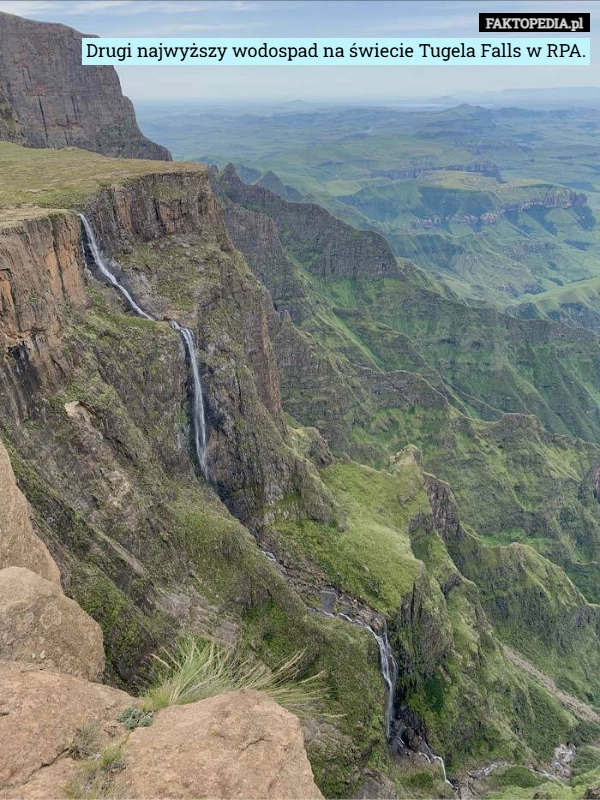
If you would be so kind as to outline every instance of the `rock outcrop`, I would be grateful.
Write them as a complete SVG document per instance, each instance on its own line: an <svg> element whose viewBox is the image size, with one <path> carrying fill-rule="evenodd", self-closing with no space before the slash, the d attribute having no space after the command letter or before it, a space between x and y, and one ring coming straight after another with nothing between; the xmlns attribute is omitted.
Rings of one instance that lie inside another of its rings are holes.
<svg viewBox="0 0 600 800"><path fill-rule="evenodd" d="M90 680L98 680L102 674L105 663L102 632L98 624L90 617L72 600L66 597L59 586L26 569L18 567L10 567L0 571L0 660L11 661L24 661Z"/></svg>
<svg viewBox="0 0 600 800"><path fill-rule="evenodd" d="M10 141L23 141L32 147L60 147L73 146L113 156L171 160L168 150L148 140L139 130L131 101L123 96L116 71L110 66L83 66L81 62L81 41L83 34L63 25L37 22L0 12L0 138Z"/></svg>
<svg viewBox="0 0 600 800"><path fill-rule="evenodd" d="M42 798L63 796L70 784L72 793L80 791L94 770L106 781L105 791L132 798L204 797L229 799L322 798L322 794L315 785L298 719L264 694L254 691L241 691L215 696L187 706L173 706L155 713L150 727L136 728L130 735L118 719L122 712L137 702L125 692L20 662L0 662L0 738L3 747L0 762L0 798ZM103 775L100 754L116 753L113 770L109 766Z"/></svg>
<svg viewBox="0 0 600 800"><path fill-rule="evenodd" d="M251 205L255 211L263 213L273 219L290 252L299 260L307 263L309 271L315 275L332 279L367 277L373 278L398 277L400 272L390 248L383 236L373 231L359 231L344 223L316 204L288 202L259 185L247 185L240 180L234 167L231 163L224 170L219 180L219 186L231 201L239 205Z"/></svg>
<svg viewBox="0 0 600 800"><path fill-rule="evenodd" d="M26 500L16 484L8 454L0 441L0 483L2 490L0 497L0 661L21 661L40 665L93 681L101 679L105 664L102 632L99 625L81 609L77 603L63 595L58 567L46 547L33 531Z"/></svg>
<svg viewBox="0 0 600 800"><path fill-rule="evenodd" d="M306 800L323 797L314 782L310 765L306 756L299 720L264 694L254 691L242 691L217 696L186 706L170 707L158 713L150 727L136 729L129 738L123 750L127 765L117 778L117 790L132 798L162 797L193 798L203 797L246 800L258 799L295 798Z"/></svg>
<svg viewBox="0 0 600 800"><path fill-rule="evenodd" d="M106 727L109 733L120 730L116 719L120 712L134 701L124 692L72 676L46 670L27 663L0 662L0 740L2 744L2 754L0 758L0 796L26 783L44 767L50 765L66 752L83 725L94 721L100 730ZM61 796L61 785L55 783L51 796ZM16 796L31 797L28 789L15 792Z"/></svg>
<svg viewBox="0 0 600 800"><path fill-rule="evenodd" d="M3 489L0 493L0 571L10 566L27 568L48 581L60 584L60 573L46 546L34 533L30 520L26 499L16 485L11 463L4 447L0 441L0 485Z"/></svg>

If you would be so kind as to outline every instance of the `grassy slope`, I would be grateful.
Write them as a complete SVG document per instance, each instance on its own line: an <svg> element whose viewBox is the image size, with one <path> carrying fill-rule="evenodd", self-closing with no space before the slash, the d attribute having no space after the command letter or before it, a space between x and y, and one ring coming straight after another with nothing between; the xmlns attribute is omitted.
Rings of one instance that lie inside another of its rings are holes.
<svg viewBox="0 0 600 800"><path fill-rule="evenodd" d="M130 180L140 175L189 171L204 172L206 168L199 164L186 164L146 160L109 158L74 148L55 150L26 148L5 142L0 142L0 172L5 177L0 188L0 225L5 225L26 216L44 214L39 209L72 208L81 204L106 186Z"/></svg>
<svg viewBox="0 0 600 800"><path fill-rule="evenodd" d="M242 643L270 664L306 647L306 673L326 669L328 711L344 716L311 741L311 758L320 784L328 795L348 795L357 766L368 754L369 766L386 769L404 796L431 796L444 788L430 770L400 771L388 762L382 738L382 686L376 664L376 645L366 632L307 614L303 603L258 550L251 536L207 489L199 486L189 466L167 449L185 420L183 385L186 373L177 339L167 325L129 318L111 291L93 289L89 312L66 320L70 325L65 345L76 366L71 382L55 397L43 398L43 412L17 428L4 427L19 480L32 504L39 527L67 568L67 590L104 625L113 679L139 670L139 656L177 635L165 610L180 602L182 588L200 603L189 625L207 625L209 634L223 636L230 623ZM276 526L282 541L318 563L329 578L391 614L390 631L404 667L403 695L423 717L432 741L454 767L489 757L547 759L555 742L575 734L576 722L531 680L521 675L504 658L481 612L476 587L467 581L444 597L441 585L454 567L439 537L424 521L428 515L424 492L414 460L409 458L388 475L356 464L338 464L323 473L324 483L346 509L348 529L291 526L282 507ZM178 250L165 241L155 262L144 252L130 254L130 263L145 264L161 292L180 301L197 288L186 273L172 274ZM209 269L197 278L202 285L219 265L211 260L209 244L199 242L195 255ZM81 201L70 164L67 193L56 190L61 203ZM65 402L81 403L78 419L66 414ZM347 340L346 325L337 323L338 336ZM93 183L105 180L95 163ZM245 358L237 345L231 349L233 359ZM367 570L358 548L368 548ZM148 572L131 567L137 559Z"/></svg>
<svg viewBox="0 0 600 800"><path fill-rule="evenodd" d="M589 328L596 331L600 330L600 277L595 277L590 279L576 282L563 287L557 287L541 294L533 296L520 298L520 302L507 310L524 319L545 318L555 320L572 326Z"/></svg>

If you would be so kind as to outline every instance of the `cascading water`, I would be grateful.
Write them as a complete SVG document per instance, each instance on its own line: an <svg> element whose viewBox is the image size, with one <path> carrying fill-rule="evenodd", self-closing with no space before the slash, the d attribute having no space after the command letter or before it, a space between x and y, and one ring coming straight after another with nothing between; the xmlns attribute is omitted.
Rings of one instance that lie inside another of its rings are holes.
<svg viewBox="0 0 600 800"><path fill-rule="evenodd" d="M194 338L191 330L181 326L175 321L171 320L170 325L180 336L184 345L190 370L192 387L191 398L192 413L191 418L196 458L203 477L208 480L208 472L206 454L207 435L202 387ZM156 319L141 308L127 289L121 285L116 277L110 270L102 257L92 228L87 218L82 214L78 214L84 228L90 252L96 266L101 273L123 296L132 310L139 316L147 320L156 321Z"/></svg>
<svg viewBox="0 0 600 800"><path fill-rule="evenodd" d="M195 344L192 331L188 328L182 327L172 319L170 326L180 334L185 346L191 371L192 383L192 422L195 450L199 466L203 476L208 479L206 455L206 444L207 440L205 415L202 386L197 360Z"/></svg>
<svg viewBox="0 0 600 800"><path fill-rule="evenodd" d="M398 676L398 665L391 648L388 637L387 631L387 627L384 622L383 631L383 635L379 635L373 628L363 621L358 619L354 619L345 614L341 613L336 616L353 624L357 624L369 631L376 641L379 649L381 671L386 689L386 702L385 721L386 741L390 741L393 718L395 689Z"/></svg>
<svg viewBox="0 0 600 800"><path fill-rule="evenodd" d="M402 748L406 747L400 737L400 729L406 729L401 721L394 716L394 704L396 685L398 677L398 665L388 638L387 626L383 618L379 618L380 633L358 616L350 616L344 612L332 613L326 606L332 607L339 596L335 589L329 588L320 592L325 607L310 609L312 611L330 618L336 618L365 629L375 638L379 649L380 663L380 668L386 691L385 724L386 740L393 753L398 746ZM444 781L454 789L452 784L447 777L444 760L433 752L427 743L422 737L417 735L412 740L410 749L418 753L430 763L438 763L442 770ZM263 551L265 555L281 569L280 565L272 552ZM363 611L373 619L373 612L363 606Z"/></svg>
<svg viewBox="0 0 600 800"><path fill-rule="evenodd" d="M386 739L389 745L392 740L392 728L394 721L394 701L396 684L398 677L398 665L389 642L387 627L384 620L382 634L378 634L370 625L358 618L353 618L343 613L337 613L337 617L353 624L359 625L369 631L376 641L379 649L381 672L386 689L386 706L385 721ZM423 739L420 746L420 753L431 763L438 763L441 767L445 783L452 786L447 776L443 758L435 754Z"/></svg>
<svg viewBox="0 0 600 800"><path fill-rule="evenodd" d="M154 320L154 318L143 310L135 301L132 296L118 281L116 277L107 267L100 253L94 233L88 220L83 214L77 214L82 222L86 235L90 251L92 255L94 262L99 270L109 281L126 299L132 310L139 316L148 320Z"/></svg>

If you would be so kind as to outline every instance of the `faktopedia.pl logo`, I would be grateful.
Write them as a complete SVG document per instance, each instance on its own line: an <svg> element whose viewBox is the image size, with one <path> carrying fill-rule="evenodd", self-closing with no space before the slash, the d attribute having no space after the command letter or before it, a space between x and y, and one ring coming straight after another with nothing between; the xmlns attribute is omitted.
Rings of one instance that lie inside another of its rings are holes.
<svg viewBox="0 0 600 800"><path fill-rule="evenodd" d="M479 32L524 32L528 33L543 32L563 32L567 33L590 32L590 13L568 13L560 14L555 12L551 13L505 13L479 13Z"/></svg>

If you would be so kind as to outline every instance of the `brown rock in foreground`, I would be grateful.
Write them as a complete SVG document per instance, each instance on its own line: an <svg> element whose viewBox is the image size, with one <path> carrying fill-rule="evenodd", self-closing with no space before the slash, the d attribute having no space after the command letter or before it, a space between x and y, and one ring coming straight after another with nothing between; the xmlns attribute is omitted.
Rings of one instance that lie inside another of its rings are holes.
<svg viewBox="0 0 600 800"><path fill-rule="evenodd" d="M0 571L0 659L7 661L23 661L96 681L101 676L105 663L102 632L98 624L81 609L79 605L62 593L60 586L44 579L27 569L16 567L10 567Z"/></svg>
<svg viewBox="0 0 600 800"><path fill-rule="evenodd" d="M122 94L118 76L113 66L82 66L82 34L64 25L39 22L0 12L0 118L0 138L24 142L34 147L60 147L73 146L113 156L170 160L169 150L145 138L137 125L132 102Z"/></svg>
<svg viewBox="0 0 600 800"><path fill-rule="evenodd" d="M191 705L170 707L157 714L151 727L134 729L125 747L126 768L117 778L117 791L128 797L195 798L239 798L244 800L286 798L310 799L323 797L315 784L305 750L299 721L295 716L278 705L266 695L255 691L241 691L216 696Z"/></svg>
<svg viewBox="0 0 600 800"><path fill-rule="evenodd" d="M0 569L11 566L26 567L49 581L60 584L60 574L57 566L46 547L34 532L29 517L27 501L17 486L8 455L4 447L0 441Z"/></svg>
<svg viewBox="0 0 600 800"><path fill-rule="evenodd" d="M114 732L120 735L124 730L116 720L122 709L135 703L126 693L78 678L41 669L29 664L0 662L0 740L2 744L0 758L0 792L4 797L12 789L12 796L19 795L14 790L32 779L39 780L38 770L51 764L66 751L76 736L78 729L86 722L95 721L104 735ZM62 797L62 787L57 780L53 796ZM70 772L61 768L60 773L66 778L71 777ZM31 796L25 787L20 794L24 797Z"/></svg>

